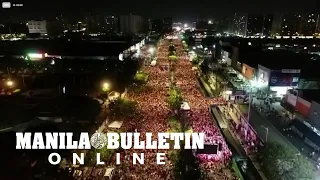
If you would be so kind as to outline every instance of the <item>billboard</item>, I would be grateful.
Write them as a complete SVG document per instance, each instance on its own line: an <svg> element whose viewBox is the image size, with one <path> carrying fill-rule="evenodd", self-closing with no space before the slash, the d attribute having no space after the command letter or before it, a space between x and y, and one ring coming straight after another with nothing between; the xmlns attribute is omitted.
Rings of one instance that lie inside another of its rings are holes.
<svg viewBox="0 0 320 180"><path fill-rule="evenodd" d="M269 78L270 77L268 72L265 70L261 68L258 69L257 78L257 84L260 88L264 88L268 86Z"/></svg>
<svg viewBox="0 0 320 180"><path fill-rule="evenodd" d="M298 84L299 79L300 75L300 71L292 72L294 73L289 73L286 71L272 71L270 76L269 85L272 86L297 86Z"/></svg>

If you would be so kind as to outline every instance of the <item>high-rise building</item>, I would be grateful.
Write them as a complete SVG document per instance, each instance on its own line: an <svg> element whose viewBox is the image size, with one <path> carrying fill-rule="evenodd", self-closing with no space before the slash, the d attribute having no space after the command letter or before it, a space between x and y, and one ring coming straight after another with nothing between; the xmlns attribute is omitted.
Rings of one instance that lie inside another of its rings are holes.
<svg viewBox="0 0 320 180"><path fill-rule="evenodd" d="M95 15L89 14L85 16L85 17L83 21L85 25L86 23L86 31L90 33L96 33L103 32L105 29L105 22L104 17L100 15Z"/></svg>
<svg viewBox="0 0 320 180"><path fill-rule="evenodd" d="M281 20L282 22L281 16L282 18L281 14L274 14L272 26L271 35L274 36L279 36L281 31Z"/></svg>
<svg viewBox="0 0 320 180"><path fill-rule="evenodd" d="M299 14L284 14L281 18L281 28L280 35L285 36L292 36L301 35L302 33L302 23L303 15Z"/></svg>
<svg viewBox="0 0 320 180"><path fill-rule="evenodd" d="M228 30L234 34L244 36L246 35L247 27L247 16L246 14L242 14L236 13L234 16L233 20L232 20L230 25L232 26Z"/></svg>
<svg viewBox="0 0 320 180"><path fill-rule="evenodd" d="M143 25L144 27L143 18L141 16L135 15L123 15L121 16L120 17L120 32L124 34L138 34L143 32Z"/></svg>
<svg viewBox="0 0 320 180"><path fill-rule="evenodd" d="M272 26L273 28L273 22L274 16L271 14L268 14L264 15L263 23L263 27L262 32L263 36L271 36Z"/></svg>
<svg viewBox="0 0 320 180"><path fill-rule="evenodd" d="M313 36L317 31L317 25L319 21L319 14L315 14L311 13L313 14L306 14L303 16L302 25L302 30L301 34L303 34L305 36Z"/></svg>
<svg viewBox="0 0 320 180"><path fill-rule="evenodd" d="M248 16L247 23L247 27L246 36L254 36L258 35L259 36L263 34L264 19L264 15L262 14L249 14Z"/></svg>
<svg viewBox="0 0 320 180"><path fill-rule="evenodd" d="M152 31L158 32L162 32L163 28L163 23L161 19L153 19L151 23L152 25L151 24L152 28L151 27Z"/></svg>
<svg viewBox="0 0 320 180"><path fill-rule="evenodd" d="M106 26L105 29L107 33L112 34L117 34L119 31L119 17L113 15L111 16L106 16L105 18L105 22Z"/></svg>
<svg viewBox="0 0 320 180"><path fill-rule="evenodd" d="M168 32L172 32L172 18L171 17L167 17L163 19L163 31L167 33Z"/></svg>

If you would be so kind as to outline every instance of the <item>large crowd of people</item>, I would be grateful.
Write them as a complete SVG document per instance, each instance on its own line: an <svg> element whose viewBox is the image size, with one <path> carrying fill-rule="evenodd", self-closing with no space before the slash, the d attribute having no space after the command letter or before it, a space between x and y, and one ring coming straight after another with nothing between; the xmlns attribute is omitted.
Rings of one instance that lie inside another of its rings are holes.
<svg viewBox="0 0 320 180"><path fill-rule="evenodd" d="M213 122L209 109L210 105L215 104L225 104L224 98L220 97L212 99L211 98L207 98L201 93L199 85L196 74L193 69L193 66L185 52L181 43L179 40L174 40L177 55L179 56L176 67L175 77L176 83L182 93L184 100L191 106L191 110L188 114L188 119L190 123L194 132L201 132L205 133L205 144L212 145L219 145L217 154L199 154L197 155L201 163L203 168L209 171L213 169L219 169L227 165L230 160L231 156L231 152L228 147L223 137L220 133L218 129Z"/></svg>
<svg viewBox="0 0 320 180"><path fill-rule="evenodd" d="M211 172L215 170L220 169L226 166L230 160L231 154L224 139L210 117L209 107L213 104L225 104L224 98L218 98L212 99L204 97L201 93L196 74L192 69L192 65L182 46L180 40L172 40L176 48L177 61L174 78L177 85L181 91L184 99L190 105L191 109L187 114L187 120L194 132L201 132L205 133L205 144L212 145L219 145L218 152L213 154L198 154L197 156L201 163L200 168L205 171ZM157 62L156 66L146 66L142 67L142 71L148 73L148 81L145 89L139 93L129 92L127 95L128 98L134 100L138 103L138 112L130 118L124 119L124 122L120 130L123 132L139 132L143 140L146 132L154 133L153 140L157 140L157 132L168 132L169 128L167 122L169 118L173 113L168 106L166 100L168 96L170 80L168 52L170 44L170 40L162 40L156 52ZM169 154L169 150L139 150L129 149L120 151L121 165L115 165L115 154L110 162L115 168L113 179L138 180L157 179L163 179L167 180L174 179L174 164L170 161ZM132 159L133 153L144 153L144 164L140 165L139 163L133 165ZM166 165L157 165L156 153L166 153ZM224 179L231 179L229 178L221 178Z"/></svg>
<svg viewBox="0 0 320 180"><path fill-rule="evenodd" d="M128 93L128 98L138 102L138 113L131 119L126 119L121 129L124 132L139 132L143 140L146 132L152 132L154 136L152 140L157 140L157 132L165 132L169 129L167 125L167 121L170 116L170 110L166 102L166 96L168 92L167 84L169 83L169 72L159 67L160 64L168 64L168 56L163 55L168 52L168 47L169 43L162 42L156 55L157 57L157 67L146 66L141 69L148 74L147 88L141 92L137 93ZM121 152L121 165L116 167L114 179L139 180L155 179L174 179L173 172L173 166L167 156L165 159L166 165L157 165L156 153L164 153L168 156L168 150L139 150L129 149ZM144 164L140 165L139 163L133 166L132 157L132 153L144 153Z"/></svg>

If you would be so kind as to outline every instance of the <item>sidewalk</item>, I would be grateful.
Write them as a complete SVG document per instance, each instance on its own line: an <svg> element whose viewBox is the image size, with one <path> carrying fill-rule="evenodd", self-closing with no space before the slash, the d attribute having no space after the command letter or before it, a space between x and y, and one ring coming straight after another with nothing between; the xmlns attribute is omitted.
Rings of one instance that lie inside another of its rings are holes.
<svg viewBox="0 0 320 180"><path fill-rule="evenodd" d="M267 179L264 174L264 173L261 169L261 167L259 161L257 161L256 154L257 153L254 153L248 154L243 146L243 144L241 144L241 140L240 140L238 135L232 130L234 128L227 122L233 119L229 118L227 114L223 113L225 108L221 107L223 106L218 106L218 110L219 109L221 113L219 113L221 118L213 118L215 119L222 130L228 143L230 143L233 148L237 151L239 155L247 157L251 162L255 169L255 170L259 175L261 180L267 180ZM248 174L251 179L255 179L258 177L254 178L254 176L255 176L252 171L254 169L250 170L248 168ZM226 128L221 128L221 126L220 124L224 125L222 126L227 126L227 130Z"/></svg>

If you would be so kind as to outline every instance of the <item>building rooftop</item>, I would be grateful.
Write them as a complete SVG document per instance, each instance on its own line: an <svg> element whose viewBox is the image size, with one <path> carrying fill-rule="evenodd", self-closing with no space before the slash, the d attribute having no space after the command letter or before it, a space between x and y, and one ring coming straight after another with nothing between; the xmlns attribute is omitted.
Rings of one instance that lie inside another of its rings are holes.
<svg viewBox="0 0 320 180"><path fill-rule="evenodd" d="M239 57L238 61L242 63L244 63L254 68L257 68L260 60L260 58L258 58L262 52L260 47L244 46L238 46L240 45L236 46L239 48Z"/></svg>
<svg viewBox="0 0 320 180"><path fill-rule="evenodd" d="M299 94L299 98L300 97L310 102L313 101L320 103L320 98L319 93L320 95L320 90L315 90L311 89L305 90L307 89L297 89ZM294 90L289 91L292 93L293 91Z"/></svg>
<svg viewBox="0 0 320 180"><path fill-rule="evenodd" d="M125 42L93 41L79 41L57 40L25 40L21 41L0 41L0 55L25 55L28 53L36 52L47 53L51 55L68 56L117 56L123 51L129 48L132 44Z"/></svg>
<svg viewBox="0 0 320 180"><path fill-rule="evenodd" d="M268 50L266 51L262 51L258 58L260 59L259 64L266 67L267 68L275 70L284 69L301 69L305 66L309 66L309 63L305 63L310 61L310 59L307 55L303 54L294 53L289 51L283 50Z"/></svg>

